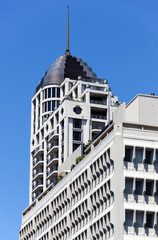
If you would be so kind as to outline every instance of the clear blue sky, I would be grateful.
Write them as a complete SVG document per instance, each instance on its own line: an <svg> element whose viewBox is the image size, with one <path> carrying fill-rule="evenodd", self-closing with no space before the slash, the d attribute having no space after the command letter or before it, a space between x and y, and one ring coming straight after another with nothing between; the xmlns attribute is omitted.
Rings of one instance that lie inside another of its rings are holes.
<svg viewBox="0 0 158 240"><path fill-rule="evenodd" d="M66 5L70 3L70 49L72 54L83 59L96 72L98 77L104 78L108 79L113 92L119 99L128 103L137 93L145 93L149 94L153 92L158 95L158 0L152 0L72 0L6 0L0 0L0 76L1 88L0 95L1 99L0 104L1 113L0 124L0 131L1 135L0 142L1 156L0 154L1 163L0 167L1 171L0 178L1 185L0 198L0 239L7 240L14 240L18 239L18 232L20 228L21 220L21 212L28 206L29 192L29 150L30 128L30 101L33 95L34 90L44 73L57 57L64 54L66 45L66 14L67 10Z"/></svg>

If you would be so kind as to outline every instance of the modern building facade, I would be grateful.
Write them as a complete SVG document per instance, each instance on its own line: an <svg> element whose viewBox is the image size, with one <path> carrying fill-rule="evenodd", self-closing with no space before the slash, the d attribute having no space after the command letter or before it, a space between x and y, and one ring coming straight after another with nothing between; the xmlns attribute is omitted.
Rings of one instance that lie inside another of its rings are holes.
<svg viewBox="0 0 158 240"><path fill-rule="evenodd" d="M20 240L30 240L34 239L43 240L60 240L86 240L99 239L124 240L128 239L137 240L146 240L158 239L158 169L158 97L138 94L126 107L125 103L120 104L114 111L112 122L103 129L90 145L85 148L84 153L84 157L80 162L76 161L76 166L72 168L74 164L74 160L79 154L82 148L82 144L58 167L59 175L66 169L67 173L55 186L51 185L36 198L23 213L22 218L22 224L20 232Z"/></svg>

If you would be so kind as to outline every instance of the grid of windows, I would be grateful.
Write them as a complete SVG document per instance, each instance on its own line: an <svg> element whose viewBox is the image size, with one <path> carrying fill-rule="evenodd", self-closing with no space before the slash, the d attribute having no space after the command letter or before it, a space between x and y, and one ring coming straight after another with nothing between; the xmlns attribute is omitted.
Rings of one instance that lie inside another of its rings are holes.
<svg viewBox="0 0 158 240"><path fill-rule="evenodd" d="M50 88L48 88L44 90L44 99L53 98L58 97L56 98L60 98L60 88L54 87Z"/></svg>

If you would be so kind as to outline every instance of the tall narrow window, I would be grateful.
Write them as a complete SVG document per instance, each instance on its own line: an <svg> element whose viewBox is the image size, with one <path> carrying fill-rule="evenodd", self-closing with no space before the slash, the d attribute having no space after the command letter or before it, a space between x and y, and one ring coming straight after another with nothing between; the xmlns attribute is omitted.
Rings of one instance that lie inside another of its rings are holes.
<svg viewBox="0 0 158 240"><path fill-rule="evenodd" d="M52 97L55 98L55 88L52 88Z"/></svg>
<svg viewBox="0 0 158 240"><path fill-rule="evenodd" d="M146 228L153 228L154 218L154 213L147 213L146 218Z"/></svg>
<svg viewBox="0 0 158 240"><path fill-rule="evenodd" d="M152 196L153 194L153 190L154 182L152 181L147 181L146 184L146 190L145 194L148 196Z"/></svg>
<svg viewBox="0 0 158 240"><path fill-rule="evenodd" d="M143 227L143 225L144 213L142 212L136 212L136 226L139 227Z"/></svg>
<svg viewBox="0 0 158 240"><path fill-rule="evenodd" d="M153 158L153 150L146 150L146 154L145 163L148 164L152 164Z"/></svg>
<svg viewBox="0 0 158 240"><path fill-rule="evenodd" d="M55 105L55 101L52 101L52 111L54 111Z"/></svg>
<svg viewBox="0 0 158 240"><path fill-rule="evenodd" d="M156 150L156 164L158 164L158 150Z"/></svg>
<svg viewBox="0 0 158 240"><path fill-rule="evenodd" d="M48 101L48 111L51 111L51 101Z"/></svg>
<svg viewBox="0 0 158 240"><path fill-rule="evenodd" d="M73 151L74 151L81 145L79 144L78 144L74 143L73 146Z"/></svg>
<svg viewBox="0 0 158 240"><path fill-rule="evenodd" d="M57 105L57 109L59 107L60 103L60 101L55 101L58 103L56 103Z"/></svg>
<svg viewBox="0 0 158 240"><path fill-rule="evenodd" d="M73 140L81 141L81 132L75 131L73 131Z"/></svg>
<svg viewBox="0 0 158 240"><path fill-rule="evenodd" d="M127 210L126 209L125 216L125 226L132 226L133 224L133 211Z"/></svg>
<svg viewBox="0 0 158 240"><path fill-rule="evenodd" d="M136 151L136 155L135 162L138 163L142 163L143 159L143 149L139 148L137 148Z"/></svg>
<svg viewBox="0 0 158 240"><path fill-rule="evenodd" d="M79 128L80 129L82 125L82 120L78 119L73 119L73 128Z"/></svg>
<svg viewBox="0 0 158 240"><path fill-rule="evenodd" d="M131 147L126 146L125 151L125 156L124 161L128 162L132 162L133 152L133 148Z"/></svg>
<svg viewBox="0 0 158 240"><path fill-rule="evenodd" d="M140 195L144 194L143 193L143 180L136 180L136 187L135 194Z"/></svg>
<svg viewBox="0 0 158 240"><path fill-rule="evenodd" d="M48 88L48 98L51 98L51 88Z"/></svg>
<svg viewBox="0 0 158 240"><path fill-rule="evenodd" d="M60 98L60 88L57 88L57 97Z"/></svg>
<svg viewBox="0 0 158 240"><path fill-rule="evenodd" d="M45 112L47 112L47 102L45 102Z"/></svg>
<svg viewBox="0 0 158 240"><path fill-rule="evenodd" d="M123 191L127 194L132 194L133 190L133 179L131 178L126 178L125 181L125 191Z"/></svg>
<svg viewBox="0 0 158 240"><path fill-rule="evenodd" d="M156 191L155 196L157 196L158 198L158 181L156 181Z"/></svg>
<svg viewBox="0 0 158 240"><path fill-rule="evenodd" d="M47 89L44 90L45 99L47 99Z"/></svg>

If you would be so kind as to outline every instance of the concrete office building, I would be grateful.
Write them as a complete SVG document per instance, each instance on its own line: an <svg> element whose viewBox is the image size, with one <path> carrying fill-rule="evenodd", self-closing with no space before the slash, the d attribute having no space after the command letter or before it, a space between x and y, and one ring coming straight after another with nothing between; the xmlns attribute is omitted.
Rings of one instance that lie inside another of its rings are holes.
<svg viewBox="0 0 158 240"><path fill-rule="evenodd" d="M127 239L138 240L151 239L158 239L158 204L157 206L158 198L158 97L154 96L138 95L126 106L124 102L114 111L112 123L103 130L85 150L85 156L73 169L69 168L69 173L54 187L51 186L45 191L34 201L30 205L23 213L22 218L22 224L20 232L20 240L30 240L34 239L43 240L50 239L55 240L59 239L63 240L70 239L76 240L109 239L114 240ZM73 157L69 157L63 162L69 166L73 165ZM79 147L72 155L78 154Z"/></svg>

